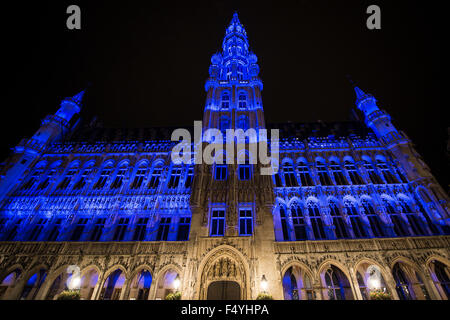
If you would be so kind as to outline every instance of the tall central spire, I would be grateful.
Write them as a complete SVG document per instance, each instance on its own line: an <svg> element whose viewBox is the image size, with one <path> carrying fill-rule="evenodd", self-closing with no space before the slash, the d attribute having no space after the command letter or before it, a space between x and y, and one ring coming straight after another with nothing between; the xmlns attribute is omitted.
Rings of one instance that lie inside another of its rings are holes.
<svg viewBox="0 0 450 320"><path fill-rule="evenodd" d="M262 82L258 77L259 71L259 67L257 64L257 58L255 54L249 50L249 44L246 31L240 21L237 13L234 13L232 20L226 30L226 33L222 45L222 52L214 54L211 59L211 65L209 70L210 76L206 85L206 90L215 81L226 81L229 83L240 83L240 81L256 81L262 87Z"/></svg>

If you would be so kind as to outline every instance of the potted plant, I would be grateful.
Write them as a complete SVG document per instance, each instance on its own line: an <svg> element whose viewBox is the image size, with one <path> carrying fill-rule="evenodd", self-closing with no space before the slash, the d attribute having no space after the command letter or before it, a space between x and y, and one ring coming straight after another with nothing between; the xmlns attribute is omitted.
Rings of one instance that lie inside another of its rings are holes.
<svg viewBox="0 0 450 320"><path fill-rule="evenodd" d="M392 299L390 294L388 292L381 289L370 290L370 300L390 300Z"/></svg>
<svg viewBox="0 0 450 320"><path fill-rule="evenodd" d="M257 300L273 300L273 299L272 295L271 295L267 293L259 293L256 299Z"/></svg>
<svg viewBox="0 0 450 320"><path fill-rule="evenodd" d="M66 290L64 291L63 291L58 295L56 300L80 300L81 296L80 297L80 292L77 290Z"/></svg>
<svg viewBox="0 0 450 320"><path fill-rule="evenodd" d="M174 293L169 293L165 298L165 300L181 300L181 292L178 291Z"/></svg>

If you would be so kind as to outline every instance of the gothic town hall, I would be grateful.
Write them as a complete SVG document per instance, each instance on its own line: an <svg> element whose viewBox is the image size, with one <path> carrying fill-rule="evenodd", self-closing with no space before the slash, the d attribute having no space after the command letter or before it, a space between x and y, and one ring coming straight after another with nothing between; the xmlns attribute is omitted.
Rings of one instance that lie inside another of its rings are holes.
<svg viewBox="0 0 450 320"><path fill-rule="evenodd" d="M34 135L21 141L0 168L0 299L55 299L74 282L82 300L141 300L164 299L171 293L180 292L182 299L256 299L262 292L276 299L305 300L370 300L375 291L392 299L447 300L450 296L450 226L449 197L437 182L408 137L392 123L388 111L379 109L375 97L354 86L357 111L360 120L328 123L319 122L309 123L291 122L272 126L264 117L262 94L263 87L256 55L250 50L246 32L236 13L226 31L221 51L213 55L205 86L206 96L202 129L279 129L279 171L272 175L261 175L260 164L247 161L237 164L175 164L171 159L171 150L178 143L170 140L173 128L116 129L102 127L98 122L81 119L84 91L63 100L55 114L48 115Z"/></svg>

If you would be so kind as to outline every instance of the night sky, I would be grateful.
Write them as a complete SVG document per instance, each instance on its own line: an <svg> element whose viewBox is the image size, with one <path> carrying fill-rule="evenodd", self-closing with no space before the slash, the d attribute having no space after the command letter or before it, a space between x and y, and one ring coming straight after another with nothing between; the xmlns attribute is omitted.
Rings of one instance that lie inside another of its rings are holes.
<svg viewBox="0 0 450 320"><path fill-rule="evenodd" d="M189 125L202 118L205 98L204 83L207 78L211 55L220 50L225 30L236 10L247 32L251 48L259 58L260 75L264 83L263 102L267 122L299 122L348 120L350 111L354 107L355 95L345 75L350 75L361 88L378 98L379 106L391 114L395 126L408 134L445 189L450 182L446 149L449 123L442 97L444 90L441 82L443 57L441 46L449 40L444 28L446 17L441 3L401 1L331 1L313 0L289 2L195 1L71 1L48 1L20 2L2 6L2 51L7 53L3 60L3 77L8 82L3 87L3 124L0 128L2 137L0 155L3 160L13 146L36 131L46 114L55 113L62 98L74 95L91 83L85 101L83 116L87 118L97 115L107 127L139 127ZM80 5L82 13L82 27L80 31L66 29L66 8L72 4ZM373 3L379 5L382 13L382 30L366 29L366 8Z"/></svg>

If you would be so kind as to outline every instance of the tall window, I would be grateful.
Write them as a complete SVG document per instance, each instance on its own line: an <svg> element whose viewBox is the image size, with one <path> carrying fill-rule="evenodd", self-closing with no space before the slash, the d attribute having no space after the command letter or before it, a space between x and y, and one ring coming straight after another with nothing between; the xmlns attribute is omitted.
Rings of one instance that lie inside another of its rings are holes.
<svg viewBox="0 0 450 320"><path fill-rule="evenodd" d="M119 218L113 238L113 241L123 241L123 240L125 236L129 221L131 219L122 217L120 218Z"/></svg>
<svg viewBox="0 0 450 320"><path fill-rule="evenodd" d="M182 217L179 222L177 236L177 241L187 241L189 237L190 226L191 218L189 217Z"/></svg>
<svg viewBox="0 0 450 320"><path fill-rule="evenodd" d="M151 178L148 184L148 188L151 189L157 188L159 186L162 169L162 168L158 166L154 168L152 173Z"/></svg>
<svg viewBox="0 0 450 320"><path fill-rule="evenodd" d="M370 223L371 229L375 237L384 237L385 235L383 227L383 224L379 216L375 211L371 203L366 199L362 199L361 201L365 211L366 216L367 216Z"/></svg>
<svg viewBox="0 0 450 320"><path fill-rule="evenodd" d="M416 197L416 202L418 206L420 211L426 220L429 228L433 235L437 235L442 234L433 222L424 208L419 198Z"/></svg>
<svg viewBox="0 0 450 320"><path fill-rule="evenodd" d="M369 175L369 177L372 183L375 184L383 184L383 183L380 177L379 177L371 163L370 161L364 160L363 164L365 168Z"/></svg>
<svg viewBox="0 0 450 320"><path fill-rule="evenodd" d="M247 97L245 93L246 92L240 92L238 98L238 102L240 110L241 109L245 109L247 106Z"/></svg>
<svg viewBox="0 0 450 320"><path fill-rule="evenodd" d="M337 204L333 201L329 201L330 214L333 220L333 224L335 228L335 233L337 238L340 239L345 238L349 238L348 232L347 231L346 224L341 214Z"/></svg>
<svg viewBox="0 0 450 320"><path fill-rule="evenodd" d="M226 180L227 176L227 165L216 165L215 168L215 180Z"/></svg>
<svg viewBox="0 0 450 320"><path fill-rule="evenodd" d="M383 198L383 203L393 223L394 227L394 232L395 232L397 236L408 236L409 234L408 228L406 224L399 214L394 208L391 202L392 201L386 200L388 199Z"/></svg>
<svg viewBox="0 0 450 320"><path fill-rule="evenodd" d="M307 240L307 225L304 218L301 208L297 205L293 205L291 208L291 212L293 224L296 240Z"/></svg>
<svg viewBox="0 0 450 320"><path fill-rule="evenodd" d="M348 183L343 174L340 166L336 162L332 161L330 163L330 169L332 173L334 178L337 185L347 185Z"/></svg>
<svg viewBox="0 0 450 320"><path fill-rule="evenodd" d="M34 171L32 175L28 180L26 183L24 183L20 189L21 190L29 190L36 184L40 177L43 171L41 170L43 169L38 169Z"/></svg>
<svg viewBox="0 0 450 320"><path fill-rule="evenodd" d="M228 116L221 116L220 121L220 130L225 137L226 133L226 131L228 128L229 130L231 126L229 125L231 124L230 120Z"/></svg>
<svg viewBox="0 0 450 320"><path fill-rule="evenodd" d="M224 236L225 232L225 209L213 209L211 215L211 226L210 235L213 236Z"/></svg>
<svg viewBox="0 0 450 320"><path fill-rule="evenodd" d="M398 181L397 179L392 173L389 169L386 163L386 162L383 161L379 159L377 159L376 164L377 162L377 167L382 174L388 184L391 184L398 183Z"/></svg>
<svg viewBox="0 0 450 320"><path fill-rule="evenodd" d="M83 188L86 184L88 176L91 174L92 170L92 168L87 168L85 169L84 169L79 179L75 184L73 188L75 190L79 190Z"/></svg>
<svg viewBox="0 0 450 320"><path fill-rule="evenodd" d="M99 241L101 238L104 228L106 222L106 218L98 218L95 220L95 224L93 230L91 234L90 241Z"/></svg>
<svg viewBox="0 0 450 320"><path fill-rule="evenodd" d="M336 268L332 267L326 271L325 276L325 282L328 289L328 296L329 300L345 300L345 295L344 286L341 278L342 276Z"/></svg>
<svg viewBox="0 0 450 320"><path fill-rule="evenodd" d="M118 170L115 178L112 184L111 185L111 189L117 189L121 187L123 183L123 179L126 173L127 169L125 166L121 166Z"/></svg>
<svg viewBox="0 0 450 320"><path fill-rule="evenodd" d="M294 172L294 170L291 164L290 163L286 163L284 166L284 176L286 187L294 187L298 186L298 185Z"/></svg>
<svg viewBox="0 0 450 320"><path fill-rule="evenodd" d="M185 183L185 188L190 188L192 184L194 176L194 165L193 167L192 165L188 167L188 171Z"/></svg>
<svg viewBox="0 0 450 320"><path fill-rule="evenodd" d="M148 225L149 218L139 217L136 223L135 231L133 237L133 241L143 241L145 237L147 228L147 223Z"/></svg>
<svg viewBox="0 0 450 320"><path fill-rule="evenodd" d="M17 219L9 232L5 239L5 241L10 241L14 240L14 239L17 235L17 231L22 223L24 219L20 218L18 219Z"/></svg>
<svg viewBox="0 0 450 320"><path fill-rule="evenodd" d="M239 235L242 236L248 236L252 235L253 231L253 222L252 213L251 209L240 209L239 212Z"/></svg>
<svg viewBox="0 0 450 320"><path fill-rule="evenodd" d="M401 301L402 300L412 300L411 291L408 279L398 263L394 266L393 271L393 273L394 279L396 283L396 290Z"/></svg>
<svg viewBox="0 0 450 320"><path fill-rule="evenodd" d="M286 211L284 207L280 207L280 219L282 230L283 239L284 241L288 241L289 239L289 235L288 226L287 222Z"/></svg>
<svg viewBox="0 0 450 320"><path fill-rule="evenodd" d="M353 163L349 161L345 161L344 165L348 173L350 178L353 185L362 185L363 183L362 179L357 170L354 163Z"/></svg>
<svg viewBox="0 0 450 320"><path fill-rule="evenodd" d="M145 168L138 168L136 172L135 176L130 188L133 189L138 189L141 187L144 180L147 174L147 169Z"/></svg>
<svg viewBox="0 0 450 320"><path fill-rule="evenodd" d="M108 179L112 172L112 168L104 168L101 172L100 176L93 188L94 189L96 190L103 189Z"/></svg>
<svg viewBox="0 0 450 320"><path fill-rule="evenodd" d="M30 241L34 241L38 240L39 236L41 233L46 224L47 224L48 220L47 218L39 218L38 222L37 223L34 227L30 235L29 240Z"/></svg>
<svg viewBox="0 0 450 320"><path fill-rule="evenodd" d="M240 164L238 168L239 172L239 179L242 180L250 180L251 173L251 169L249 164Z"/></svg>
<svg viewBox="0 0 450 320"><path fill-rule="evenodd" d="M158 231L156 240L159 241L167 241L170 228L171 220L171 218L169 217L161 217L160 220L158 228Z"/></svg>
<svg viewBox="0 0 450 320"><path fill-rule="evenodd" d="M301 181L301 185L304 186L313 186L313 184L310 173L308 167L304 162L300 162L297 167L298 173Z"/></svg>
<svg viewBox="0 0 450 320"><path fill-rule="evenodd" d="M282 187L282 184L279 172L278 172L273 175L274 177L275 187Z"/></svg>
<svg viewBox="0 0 450 320"><path fill-rule="evenodd" d="M420 220L410 207L408 203L405 199L401 198L399 202L402 211L406 216L414 234L419 236L426 235L425 229L423 228L422 223Z"/></svg>
<svg viewBox="0 0 450 320"><path fill-rule="evenodd" d="M55 241L59 235L61 226L63 219L59 218L57 218L54 223L52 228L48 236L47 241Z"/></svg>
<svg viewBox="0 0 450 320"><path fill-rule="evenodd" d="M242 131L247 131L249 128L249 120L247 116L245 115L241 115L238 117L237 124L237 128L244 130ZM248 139L247 136L246 139Z"/></svg>
<svg viewBox="0 0 450 320"><path fill-rule="evenodd" d="M230 96L228 92L223 92L221 100L221 108L224 109L229 109L230 103Z"/></svg>
<svg viewBox="0 0 450 320"><path fill-rule="evenodd" d="M316 166L320 181L321 184L325 186L329 186L333 184L332 183L330 177L329 177L327 169L324 163L320 161L317 161Z"/></svg>
<svg viewBox="0 0 450 320"><path fill-rule="evenodd" d="M72 235L70 241L80 241L82 235L88 221L88 219L86 218L79 218Z"/></svg>
<svg viewBox="0 0 450 320"><path fill-rule="evenodd" d="M64 190L67 188L73 177L76 173L77 170L73 168L67 171L66 175L62 181L60 183L57 188L59 190Z"/></svg>
<svg viewBox="0 0 450 320"><path fill-rule="evenodd" d="M356 238L363 238L367 237L367 235L360 217L358 213L356 208L355 203L347 199L344 203L345 206L347 211L347 215L349 216L353 231Z"/></svg>
<svg viewBox="0 0 450 320"><path fill-rule="evenodd" d="M174 166L171 171L171 173L168 185L169 188L174 188L178 187L179 182L181 177L182 168L179 166Z"/></svg>
<svg viewBox="0 0 450 320"><path fill-rule="evenodd" d="M320 214L319 209L317 203L316 203L312 201L308 203L308 211L311 223L311 226L316 240L326 239L322 218Z"/></svg>
<svg viewBox="0 0 450 320"><path fill-rule="evenodd" d="M43 190L47 188L48 187L53 176L55 176L56 172L56 170L55 168L51 169L43 181L38 185L37 189L39 190Z"/></svg>

